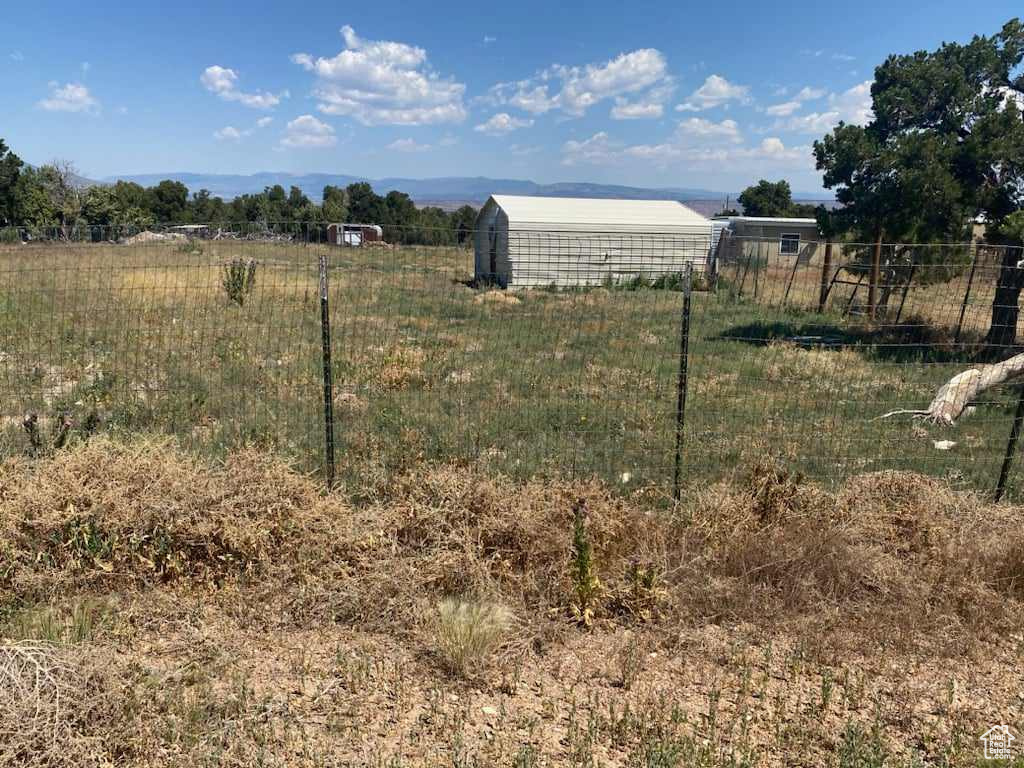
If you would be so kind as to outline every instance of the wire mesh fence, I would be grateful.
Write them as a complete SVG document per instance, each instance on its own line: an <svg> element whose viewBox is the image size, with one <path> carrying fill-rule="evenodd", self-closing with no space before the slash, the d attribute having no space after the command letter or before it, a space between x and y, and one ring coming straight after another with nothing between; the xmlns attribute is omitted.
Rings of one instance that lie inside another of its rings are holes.
<svg viewBox="0 0 1024 768"><path fill-rule="evenodd" d="M21 232L0 249L0 367L3 371L3 450L47 450L63 436L108 431L171 434L192 449L220 453L247 442L282 451L309 470L324 469L323 365L319 262L324 256L331 341L332 404L337 476L354 487L376 487L396 471L425 459L473 460L518 477L542 473L597 475L628 487L663 486L672 473L675 351L678 344L679 293L599 286L589 291L561 290L503 291L475 283L472 241L442 245L400 244L410 233L385 227L382 239L347 248L329 241L326 227L260 227L170 227L138 233L110 230ZM26 433L26 415L35 414L37 438Z"/></svg>
<svg viewBox="0 0 1024 768"><path fill-rule="evenodd" d="M598 476L626 491L713 483L769 455L828 485L863 472L892 469L924 472L960 486L992 492L1003 469L1019 398L1013 378L976 392L950 425L904 412L926 410L943 384L969 369L985 370L1014 354L1020 252L996 247L811 244L792 254L781 242L727 237L713 250L710 241L615 233L508 233L523 289L496 287L486 233L416 232L384 226L378 239L360 238L358 248L323 224L166 227L139 232L97 227L7 232L0 239L0 446L4 453L40 452L103 431L170 435L191 449L216 455L250 443L283 453L305 470L327 472L326 430L332 426L336 477L354 490L380 487L395 473L425 460L473 461L482 470L527 477L537 474ZM327 398L325 402L324 327L330 330Z"/></svg>
<svg viewBox="0 0 1024 768"><path fill-rule="evenodd" d="M961 393L969 400L953 422L928 411L943 385L969 370L983 371L1015 354L1021 249L978 245L809 244L798 254L785 254L779 240L725 238L717 255L718 292L709 310L696 319L707 354L695 355L696 381L717 381L702 434L692 436L713 448L701 456L702 472L760 452L781 455L810 476L836 483L852 474L889 469L916 471L940 477L958 486L992 490L1000 477L1019 393L1011 379L974 393L969 389L974 375L959 378L948 391L951 400Z"/></svg>

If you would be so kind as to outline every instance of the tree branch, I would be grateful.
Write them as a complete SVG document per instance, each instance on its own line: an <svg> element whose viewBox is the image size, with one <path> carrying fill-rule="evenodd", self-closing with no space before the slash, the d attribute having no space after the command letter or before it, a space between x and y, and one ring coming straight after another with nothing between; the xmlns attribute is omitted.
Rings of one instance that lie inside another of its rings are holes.
<svg viewBox="0 0 1024 768"><path fill-rule="evenodd" d="M953 426L970 404L982 393L1024 373L1024 352L999 363L979 366L962 372L952 378L941 387L926 410L897 410L882 415L877 419L885 419L895 415L912 414L935 424Z"/></svg>

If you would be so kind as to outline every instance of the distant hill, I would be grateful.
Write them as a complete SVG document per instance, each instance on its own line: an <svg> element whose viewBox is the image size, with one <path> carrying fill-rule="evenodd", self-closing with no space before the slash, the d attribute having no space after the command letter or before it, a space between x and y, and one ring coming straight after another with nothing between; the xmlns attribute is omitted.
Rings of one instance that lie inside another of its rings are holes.
<svg viewBox="0 0 1024 768"><path fill-rule="evenodd" d="M580 182L541 184L528 180L498 179L483 177L448 177L417 179L399 177L376 179L340 174L315 173L303 174L262 172L249 175L187 173L161 173L112 176L103 180L109 183L122 179L150 187L165 179L181 181L192 193L205 188L215 195L228 199L244 194L261 192L265 187L279 184L284 187L297 186L311 199L319 200L325 185L345 186L357 182L369 182L379 195L395 189L404 192L420 204L443 204L446 208L456 201L478 206L492 194L505 194L636 199L723 200L727 194L699 188L648 188Z"/></svg>
<svg viewBox="0 0 1024 768"><path fill-rule="evenodd" d="M341 174L320 173L298 174L278 172L261 172L248 175L191 173L186 172L111 176L98 183L111 183L121 179L150 187L166 179L180 181L193 193L205 188L214 195L229 200L242 195L262 192L266 187L279 184L286 189L296 185L313 201L319 201L325 185L344 186L358 182L368 182L379 195L395 190L406 193L420 206L434 205L450 211L464 205L480 207L491 194L508 194L565 197L674 200L683 201L704 215L713 215L721 210L727 197L736 205L737 192L717 192L709 189L684 187L650 188L583 182L568 182L541 184L529 180L499 179L484 177L444 177L420 179L397 177L377 179ZM799 193L794 194L795 201L835 205L832 197L825 193Z"/></svg>

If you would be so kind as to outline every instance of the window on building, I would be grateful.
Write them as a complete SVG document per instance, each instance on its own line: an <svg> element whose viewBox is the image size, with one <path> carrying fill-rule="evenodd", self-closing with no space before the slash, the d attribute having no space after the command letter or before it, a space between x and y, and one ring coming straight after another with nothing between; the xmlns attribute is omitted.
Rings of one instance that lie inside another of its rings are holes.
<svg viewBox="0 0 1024 768"><path fill-rule="evenodd" d="M780 255L798 255L800 248L800 234L784 234L780 234Z"/></svg>

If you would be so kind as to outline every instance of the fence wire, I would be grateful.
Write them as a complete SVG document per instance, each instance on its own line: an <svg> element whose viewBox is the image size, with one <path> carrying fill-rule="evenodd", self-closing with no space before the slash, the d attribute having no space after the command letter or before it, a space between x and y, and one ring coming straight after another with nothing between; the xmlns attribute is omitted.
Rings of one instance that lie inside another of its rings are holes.
<svg viewBox="0 0 1024 768"><path fill-rule="evenodd" d="M328 293L336 477L354 490L381 488L393 474L427 460L472 462L481 469L524 478L539 474L597 476L623 490L671 491L678 448L683 486L729 480L763 458L774 458L825 484L836 485L864 471L905 470L929 474L964 488L992 492L1003 468L1020 389L1011 380L979 393L952 426L896 411L926 410L942 384L966 370L996 363L1015 354L1020 250L968 245L939 246L802 244L796 254L779 241L724 237L714 250L708 238L597 232L511 232L493 261L487 233L415 232L384 226L382 238L346 248L325 225L284 223L222 227L167 227L141 232L96 227L6 232L0 246L0 452L39 452L102 432L173 436L187 448L217 455L249 443L280 452L311 472L325 470L323 338L318 262L325 257ZM683 271L694 272L689 322L683 323ZM688 326L686 378L680 378L682 331ZM687 405L680 433L680 401Z"/></svg>
<svg viewBox="0 0 1024 768"><path fill-rule="evenodd" d="M779 240L725 237L716 255L717 291L695 319L701 352L694 354L696 387L701 388L692 442L707 449L694 455L693 472L715 476L732 463L744 463L760 454L779 456L808 475L834 485L855 474L885 470L915 471L943 478L955 486L990 491L998 484L1020 388L1011 380L977 394L955 424L937 423L925 413L945 382L968 370L980 371L1017 353L1017 296L1024 273L1017 265L1021 249L979 245L804 244L799 253L783 253ZM969 380L961 379L951 391L966 391Z"/></svg>

